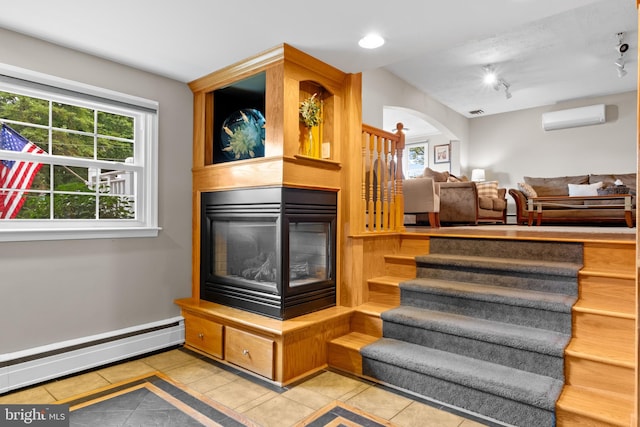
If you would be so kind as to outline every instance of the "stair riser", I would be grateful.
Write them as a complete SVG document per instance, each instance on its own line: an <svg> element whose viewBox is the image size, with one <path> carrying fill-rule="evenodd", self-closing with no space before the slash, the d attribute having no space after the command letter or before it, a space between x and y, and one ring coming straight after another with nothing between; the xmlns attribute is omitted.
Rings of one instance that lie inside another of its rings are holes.
<svg viewBox="0 0 640 427"><path fill-rule="evenodd" d="M328 365L334 368L338 369L357 375L362 375L362 358L358 350L341 346L330 342L328 345Z"/></svg>
<svg viewBox="0 0 640 427"><path fill-rule="evenodd" d="M567 354L566 361L567 383L575 386L586 387L606 391L620 393L627 396L633 396L634 390L634 369L574 357Z"/></svg>
<svg viewBox="0 0 640 427"><path fill-rule="evenodd" d="M632 347L628 343L633 343L635 339L635 320L628 318L622 318L582 312L574 312L573 337L580 339L586 339L592 342L598 342L604 348L611 348L620 351L633 351Z"/></svg>
<svg viewBox="0 0 640 427"><path fill-rule="evenodd" d="M582 305L603 310L608 310L620 312L631 315L635 313L635 279L624 279L590 276L580 277L580 300Z"/></svg>
<svg viewBox="0 0 640 427"><path fill-rule="evenodd" d="M570 334L571 318L571 313L552 312L533 308L509 305L491 302L457 298L448 296L415 292L403 289L401 295L403 305L425 308L432 310L449 312L462 315L539 328Z"/></svg>
<svg viewBox="0 0 640 427"><path fill-rule="evenodd" d="M551 356L477 340L426 329L385 321L383 325L383 336L437 349L511 367L522 370L552 377L562 380L564 379L564 362L562 357Z"/></svg>
<svg viewBox="0 0 640 427"><path fill-rule="evenodd" d="M388 364L363 357L363 374L383 382L388 383L409 391L473 412L501 420L508 423L522 427L538 427L542 425L553 426L553 411L535 407L508 399L480 390L470 388L454 383L415 372L410 371Z"/></svg>
<svg viewBox="0 0 640 427"><path fill-rule="evenodd" d="M577 286L575 278L571 278L555 276L539 276L533 277L529 275L519 274L497 270L475 269L452 269L442 268L438 265L434 265L430 266L425 263L419 263L417 266L417 277L422 278L429 278L470 283L489 284L493 286L501 286L509 288L522 289L571 295L577 295Z"/></svg>
<svg viewBox="0 0 640 427"><path fill-rule="evenodd" d="M350 330L353 332L357 332L369 335L375 337L382 337L382 321L380 317L360 312L354 312L351 318L351 325Z"/></svg>
<svg viewBox="0 0 640 427"><path fill-rule="evenodd" d="M384 304L392 306L396 306L400 304L400 288L396 285L385 284L379 283L375 283L369 282L368 286L369 290L369 295L368 302L374 302Z"/></svg>
<svg viewBox="0 0 640 427"><path fill-rule="evenodd" d="M556 411L556 425L559 427L628 427L630 423L619 423L621 424L607 422L589 417L585 415L573 413L573 412L558 408Z"/></svg>
<svg viewBox="0 0 640 427"><path fill-rule="evenodd" d="M517 241L506 242L498 240L451 238L436 238L432 237L430 241L430 253L447 254L455 254L469 256L528 259L543 260L562 260L568 262L582 262L583 254L582 244L576 243Z"/></svg>
<svg viewBox="0 0 640 427"><path fill-rule="evenodd" d="M404 277L408 279L416 277L416 268L415 264L391 263L387 262L384 267L384 271L385 275L393 276L398 277Z"/></svg>

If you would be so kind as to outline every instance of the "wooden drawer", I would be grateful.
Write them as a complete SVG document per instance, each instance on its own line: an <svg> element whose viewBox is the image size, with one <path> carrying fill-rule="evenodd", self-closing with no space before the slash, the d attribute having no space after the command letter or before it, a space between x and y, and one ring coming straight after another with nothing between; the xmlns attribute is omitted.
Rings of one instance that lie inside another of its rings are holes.
<svg viewBox="0 0 640 427"><path fill-rule="evenodd" d="M228 362L235 364L270 379L274 379L274 362L273 358L274 354L274 341L269 339L246 332L230 327L226 327L225 332L225 357Z"/></svg>
<svg viewBox="0 0 640 427"><path fill-rule="evenodd" d="M223 337L223 326L210 320L188 312L182 312L185 319L185 342L190 346L198 349L206 353L221 359L223 358L223 347L222 343Z"/></svg>

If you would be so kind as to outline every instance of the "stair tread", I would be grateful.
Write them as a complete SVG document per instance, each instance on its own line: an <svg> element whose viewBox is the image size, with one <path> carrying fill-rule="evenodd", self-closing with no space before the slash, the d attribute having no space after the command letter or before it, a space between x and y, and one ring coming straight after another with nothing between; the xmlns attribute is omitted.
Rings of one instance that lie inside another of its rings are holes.
<svg viewBox="0 0 640 427"><path fill-rule="evenodd" d="M543 307L552 311L571 312L571 308L577 300L576 296L523 289L472 283L425 278L416 278L400 283L401 290L407 290L453 296L460 298L479 300L529 307Z"/></svg>
<svg viewBox="0 0 640 427"><path fill-rule="evenodd" d="M409 306L400 306L382 314L383 321L387 321L415 326L422 328L483 341L560 357L564 355L564 349L571 338L569 334L549 330L478 318L451 313Z"/></svg>
<svg viewBox="0 0 640 427"><path fill-rule="evenodd" d="M374 342L380 338L369 335L357 332L351 332L351 333L338 337L330 341L331 344L338 345L344 347L353 349L358 350L366 345L370 344Z"/></svg>
<svg viewBox="0 0 640 427"><path fill-rule="evenodd" d="M628 426L631 415L634 408L633 398L624 394L608 392L566 385L557 402L557 407L566 411L582 415L601 421L620 425Z"/></svg>
<svg viewBox="0 0 640 427"><path fill-rule="evenodd" d="M567 347L567 352L576 357L585 358L591 360L597 360L603 363L608 363L620 366L633 367L635 364L635 353L632 346L627 346L623 348L605 343L597 339L591 340L584 338L574 338Z"/></svg>
<svg viewBox="0 0 640 427"><path fill-rule="evenodd" d="M368 279L367 281L370 283L382 284L396 286L400 283L407 280L407 278L405 277L392 276L386 275L388 276L380 276Z"/></svg>
<svg viewBox="0 0 640 427"><path fill-rule="evenodd" d="M423 374L500 396L520 401L538 407L553 411L555 407L555 402L563 386L562 381L549 377L485 361L388 338L381 339L365 347L360 351L363 357L372 359Z"/></svg>
<svg viewBox="0 0 640 427"><path fill-rule="evenodd" d="M383 303L375 302L367 302L355 307L355 310L359 312L371 315L375 315L379 316L383 312L395 307L397 306Z"/></svg>
<svg viewBox="0 0 640 427"><path fill-rule="evenodd" d="M496 268L522 272L537 272L542 265L550 273L566 276L575 277L583 264L561 261L545 261L532 259L514 258L488 257L472 255L444 254L431 253L427 255L421 255L416 257L416 263L435 264L451 266L480 266L486 269L494 269Z"/></svg>

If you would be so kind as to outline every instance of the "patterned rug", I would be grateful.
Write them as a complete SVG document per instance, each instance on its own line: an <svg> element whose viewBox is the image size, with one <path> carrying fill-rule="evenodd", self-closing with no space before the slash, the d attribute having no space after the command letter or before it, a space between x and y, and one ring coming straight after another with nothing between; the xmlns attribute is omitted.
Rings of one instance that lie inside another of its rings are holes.
<svg viewBox="0 0 640 427"><path fill-rule="evenodd" d="M216 426L233 427L237 426L260 427L260 425L238 412L182 385L158 372L147 376L143 376L123 383L112 385L83 396L69 399L57 403L69 405L71 427L120 426L156 426L177 427ZM312 414L296 425L313 427L334 426L356 427L361 426L393 426L390 422L365 413L341 402L335 401Z"/></svg>

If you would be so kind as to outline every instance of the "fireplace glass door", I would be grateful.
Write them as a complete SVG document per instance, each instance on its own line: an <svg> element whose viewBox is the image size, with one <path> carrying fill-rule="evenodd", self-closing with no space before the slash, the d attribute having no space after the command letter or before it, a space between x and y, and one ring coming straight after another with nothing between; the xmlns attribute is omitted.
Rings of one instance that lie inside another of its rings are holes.
<svg viewBox="0 0 640 427"><path fill-rule="evenodd" d="M202 193L201 233L200 298L277 318L285 319L335 305L336 287L335 279L337 200L336 192L282 187L267 187Z"/></svg>

